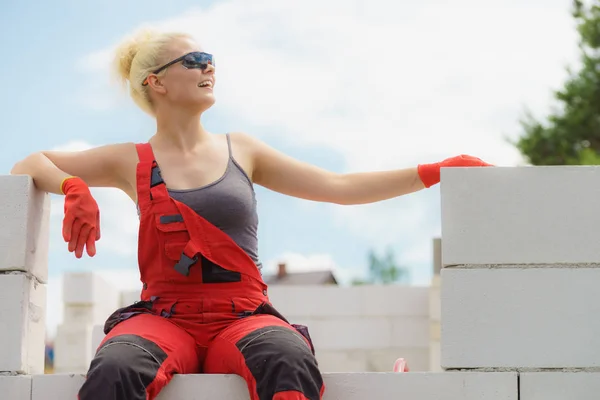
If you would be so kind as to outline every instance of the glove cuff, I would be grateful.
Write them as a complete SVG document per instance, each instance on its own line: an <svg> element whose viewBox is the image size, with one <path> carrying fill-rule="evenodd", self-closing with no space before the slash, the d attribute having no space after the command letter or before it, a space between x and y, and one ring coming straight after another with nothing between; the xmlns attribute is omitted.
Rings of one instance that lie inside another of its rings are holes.
<svg viewBox="0 0 600 400"><path fill-rule="evenodd" d="M60 188L62 194L65 195L69 192L72 188L77 187L85 186L87 189L87 185L81 178L74 176L71 176L64 178L62 182Z"/></svg>
<svg viewBox="0 0 600 400"><path fill-rule="evenodd" d="M428 188L440 182L440 163L432 163L430 164L419 164L417 167L418 174L425 187Z"/></svg>

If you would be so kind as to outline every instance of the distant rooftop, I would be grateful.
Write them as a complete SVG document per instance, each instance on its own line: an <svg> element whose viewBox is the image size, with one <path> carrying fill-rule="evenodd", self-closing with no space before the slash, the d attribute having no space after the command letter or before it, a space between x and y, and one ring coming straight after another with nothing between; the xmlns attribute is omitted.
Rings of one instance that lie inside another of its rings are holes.
<svg viewBox="0 0 600 400"><path fill-rule="evenodd" d="M280 263L278 266L278 270L277 274L264 276L264 281L269 285L273 284L290 285L326 285L330 284L337 285L338 283L332 271L326 269L318 271L294 272L296 273L288 272L285 263Z"/></svg>

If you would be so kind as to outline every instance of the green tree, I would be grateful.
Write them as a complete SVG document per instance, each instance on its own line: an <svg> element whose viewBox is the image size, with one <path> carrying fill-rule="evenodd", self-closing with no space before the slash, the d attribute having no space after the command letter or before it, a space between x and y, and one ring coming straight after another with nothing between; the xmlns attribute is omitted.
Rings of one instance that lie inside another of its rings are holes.
<svg viewBox="0 0 600 400"><path fill-rule="evenodd" d="M600 164L600 0L592 0L587 6L580 0L573 1L572 15L575 20L580 38L579 43L581 67L576 73L567 68L568 78L563 88L554 92L554 97L560 105L542 122L538 121L527 111L524 118L520 121L523 133L519 139L513 143L527 160L534 165L593 165Z"/></svg>
<svg viewBox="0 0 600 400"><path fill-rule="evenodd" d="M369 268L369 276L367 280L354 280L353 285L366 284L368 283L373 284L377 283L384 284L388 284L408 280L409 272L406 268L398 266L392 249L389 247L383 256L377 255L374 250L370 250L367 256Z"/></svg>

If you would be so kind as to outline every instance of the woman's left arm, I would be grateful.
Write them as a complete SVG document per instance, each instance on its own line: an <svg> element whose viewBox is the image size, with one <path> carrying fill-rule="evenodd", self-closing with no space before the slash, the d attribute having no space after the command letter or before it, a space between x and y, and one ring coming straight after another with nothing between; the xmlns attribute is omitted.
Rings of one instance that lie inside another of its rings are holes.
<svg viewBox="0 0 600 400"><path fill-rule="evenodd" d="M415 192L438 183L440 179L440 168L458 166L491 166L478 158L463 155L450 158L438 163L428 164L422 164L415 167L394 170L343 174L338 174L292 158L274 149L265 143L248 135L242 134L240 138L244 142L244 146L250 154L253 166L251 174L253 182L271 190L291 196L314 201L348 205L366 204L385 200Z"/></svg>

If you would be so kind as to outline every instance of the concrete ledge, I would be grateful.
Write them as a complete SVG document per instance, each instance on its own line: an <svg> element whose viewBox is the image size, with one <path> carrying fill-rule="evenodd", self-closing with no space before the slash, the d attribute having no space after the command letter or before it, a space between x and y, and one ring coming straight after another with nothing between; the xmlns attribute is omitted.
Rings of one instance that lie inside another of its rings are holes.
<svg viewBox="0 0 600 400"><path fill-rule="evenodd" d="M0 375L0 398L8 400L31 400L31 395L32 377L30 376L22 375L10 376Z"/></svg>
<svg viewBox="0 0 600 400"><path fill-rule="evenodd" d="M541 372L533 373L522 373L520 382L521 400L597 400L600 396L600 373L584 372L574 372L570 373L560 372Z"/></svg>
<svg viewBox="0 0 600 400"><path fill-rule="evenodd" d="M337 373L323 374L327 389L323 400L366 400L414 399L423 400L518 400L517 374L512 372L500 373L466 372L444 372L442 373ZM159 396L157 400L249 400L246 384L241 377L233 375L181 375L175 377ZM75 398L77 391L84 379L82 375L33 375L32 400L61 400Z"/></svg>
<svg viewBox="0 0 600 400"><path fill-rule="evenodd" d="M600 197L600 167L560 167L478 168L442 168L441 190L443 254L443 265L486 264L521 264L600 263L600 247L594 234L600 225L600 209L597 202Z"/></svg>
<svg viewBox="0 0 600 400"><path fill-rule="evenodd" d="M600 320L594 316L600 315L600 304L596 301L600 276L600 268L533 268L461 269L449 268L442 271L442 293L441 358L443 368L507 368L520 370L554 368L600 368Z"/></svg>

